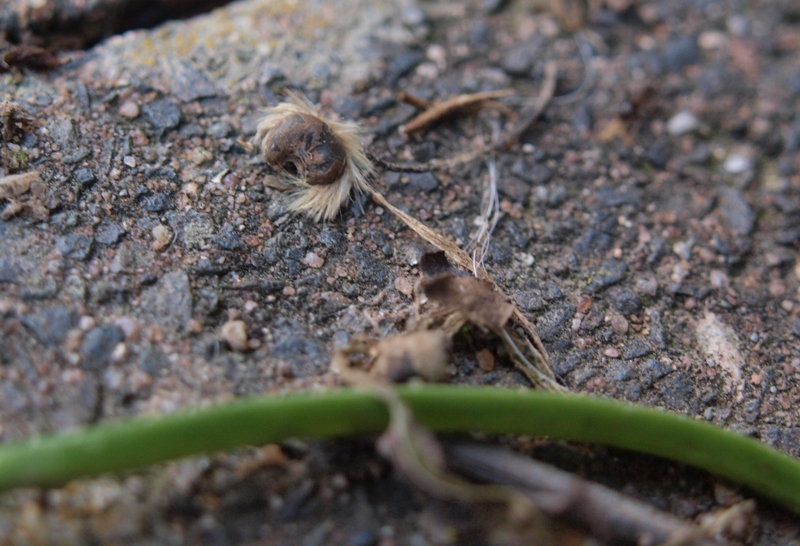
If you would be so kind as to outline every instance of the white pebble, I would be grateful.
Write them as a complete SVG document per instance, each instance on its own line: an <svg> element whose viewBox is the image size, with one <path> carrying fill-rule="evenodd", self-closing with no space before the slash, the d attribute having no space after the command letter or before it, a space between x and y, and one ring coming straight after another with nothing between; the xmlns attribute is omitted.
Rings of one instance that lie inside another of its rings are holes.
<svg viewBox="0 0 800 546"><path fill-rule="evenodd" d="M696 130L699 126L699 120L690 112L686 111L682 111L673 116L667 123L667 130L670 135L675 136L679 136L687 134Z"/></svg>

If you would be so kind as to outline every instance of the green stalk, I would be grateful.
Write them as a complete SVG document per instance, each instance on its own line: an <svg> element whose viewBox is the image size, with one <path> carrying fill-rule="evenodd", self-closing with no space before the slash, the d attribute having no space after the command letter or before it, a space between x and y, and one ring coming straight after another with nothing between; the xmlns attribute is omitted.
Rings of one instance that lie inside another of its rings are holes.
<svg viewBox="0 0 800 546"><path fill-rule="evenodd" d="M411 406L418 421L437 432L477 432L550 436L565 440L595 443L628 449L690 464L744 485L800 515L800 462L756 441L709 424L668 413L608 400L580 396L466 387L426 386L399 388L402 398ZM282 441L292 437L331 438L381 432L388 424L387 408L371 394L345 390L274 398L253 398L205 409L153 419L139 419L113 424L104 424L76 432L0 447L0 489L28 486L56 487L76 478L129 470L186 456Z"/></svg>

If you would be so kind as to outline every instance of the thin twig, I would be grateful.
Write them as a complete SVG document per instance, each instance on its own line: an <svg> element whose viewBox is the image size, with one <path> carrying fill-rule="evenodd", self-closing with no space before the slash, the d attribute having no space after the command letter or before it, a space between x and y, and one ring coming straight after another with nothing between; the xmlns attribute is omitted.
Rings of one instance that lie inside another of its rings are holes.
<svg viewBox="0 0 800 546"><path fill-rule="evenodd" d="M530 113L522 119L520 123L503 138L498 141L482 146L449 159L437 159L421 164L399 164L385 160L368 151L367 155L374 164L385 170L395 172L426 172L448 170L460 165L466 164L491 152L504 150L518 141L525 133L529 131L539 118L552 98L555 90L557 67L556 62L548 62L545 67L545 77L542 87Z"/></svg>
<svg viewBox="0 0 800 546"><path fill-rule="evenodd" d="M515 94L514 90L510 89L493 91L470 94L462 94L444 101L435 103L429 103L426 109L420 114L400 128L401 133L408 135L418 132L435 123L461 110L479 105L489 100L506 97ZM411 97L406 94L408 100ZM417 104L424 104L421 101Z"/></svg>
<svg viewBox="0 0 800 546"><path fill-rule="evenodd" d="M593 483L551 466L501 448L462 444L447 446L450 466L471 478L514 487L531 500L539 511L552 518L568 523L588 532L604 542L631 544L661 544L678 540L682 546L709 546L713 543L701 529L699 533L691 524L599 484Z"/></svg>

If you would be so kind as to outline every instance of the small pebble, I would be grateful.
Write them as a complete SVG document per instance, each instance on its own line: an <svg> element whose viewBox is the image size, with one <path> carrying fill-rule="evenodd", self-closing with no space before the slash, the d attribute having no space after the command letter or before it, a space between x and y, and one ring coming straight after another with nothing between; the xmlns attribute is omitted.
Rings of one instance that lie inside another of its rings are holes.
<svg viewBox="0 0 800 546"><path fill-rule="evenodd" d="M681 136L694 131L699 127L699 120L690 112L686 111L682 111L670 118L667 123L667 130L670 135L675 136Z"/></svg>
<svg viewBox="0 0 800 546"><path fill-rule="evenodd" d="M619 358L620 354L619 350L613 347L608 348L604 350L604 355L610 358Z"/></svg>
<svg viewBox="0 0 800 546"><path fill-rule="evenodd" d="M123 157L123 162L127 167L131 168L135 168L136 166L136 161L134 157L129 155Z"/></svg>
<svg viewBox="0 0 800 546"><path fill-rule="evenodd" d="M139 106L135 102L131 101L126 101L120 106L119 111L119 115L129 119L133 119L139 116L140 112Z"/></svg>
<svg viewBox="0 0 800 546"><path fill-rule="evenodd" d="M316 269L321 268L324 264L325 260L315 253L314 252L310 252L306 254L304 259L304 263L310 267Z"/></svg>
<svg viewBox="0 0 800 546"><path fill-rule="evenodd" d="M484 372L492 372L495 367L495 359L493 353L488 349L483 349L475 354L476 358L479 364L480 369Z"/></svg>
<svg viewBox="0 0 800 546"><path fill-rule="evenodd" d="M112 361L117 362L121 362L125 360L129 356L130 352L126 344L121 342L116 345L112 351L111 356Z"/></svg>
<svg viewBox="0 0 800 546"><path fill-rule="evenodd" d="M154 240L153 250L159 251L164 249L171 242L173 235L169 227L162 224L159 224L152 229L152 233Z"/></svg>
<svg viewBox="0 0 800 546"><path fill-rule="evenodd" d="M223 338L228 344L232 348L237 351L244 351L249 350L247 326L245 322L241 320L230 320L223 325L221 333Z"/></svg>
<svg viewBox="0 0 800 546"><path fill-rule="evenodd" d="M113 325L117 326L123 333L126 339L132 341L136 341L140 338L141 329L138 321L133 318L124 316L116 318L113 322Z"/></svg>
<svg viewBox="0 0 800 546"><path fill-rule="evenodd" d="M413 293L413 286L409 279L405 277L397 277L394 282L395 289L406 296L411 297Z"/></svg>
<svg viewBox="0 0 800 546"><path fill-rule="evenodd" d="M753 168L753 162L743 154L733 153L728 155L723 164L723 168L726 173L734 175L743 173Z"/></svg>
<svg viewBox="0 0 800 546"><path fill-rule="evenodd" d="M629 329L629 323L622 315L614 313L610 318L610 324L614 332L620 334L626 334Z"/></svg>
<svg viewBox="0 0 800 546"><path fill-rule="evenodd" d="M78 325L79 328L84 331L88 331L94 328L96 324L96 320L92 317L87 315L83 315L85 316L80 317Z"/></svg>

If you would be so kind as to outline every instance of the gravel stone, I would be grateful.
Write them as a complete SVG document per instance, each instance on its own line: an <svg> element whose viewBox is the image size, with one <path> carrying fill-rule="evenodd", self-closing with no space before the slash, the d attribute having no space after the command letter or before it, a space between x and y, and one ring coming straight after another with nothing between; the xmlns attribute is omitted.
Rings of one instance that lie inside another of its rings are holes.
<svg viewBox="0 0 800 546"><path fill-rule="evenodd" d="M71 234L64 237L57 238L55 245L57 250L66 258L74 259L83 261L87 260L94 247L94 239L88 235L80 234Z"/></svg>
<svg viewBox="0 0 800 546"><path fill-rule="evenodd" d="M81 366L88 371L101 371L109 365L112 352L118 343L122 342L124 338L123 332L115 326L95 327L85 335L81 344L79 352L82 358Z"/></svg>
<svg viewBox="0 0 800 546"><path fill-rule="evenodd" d="M239 236L231 225L227 224L226 223L215 237L213 237L212 242L225 250L233 251L242 249L244 246Z"/></svg>
<svg viewBox="0 0 800 546"><path fill-rule="evenodd" d="M689 36L678 38L669 42L666 46L663 53L665 64L669 71L674 72L678 72L687 67L697 63L701 60L701 53L696 42L696 38Z"/></svg>
<svg viewBox="0 0 800 546"><path fill-rule="evenodd" d="M144 201L142 206L146 211L156 213L165 211L173 207L173 198L171 192L160 192L147 197Z"/></svg>
<svg viewBox="0 0 800 546"><path fill-rule="evenodd" d="M672 136L680 136L691 133L699 128L699 120L691 112L683 111L676 114L667 121L667 132Z"/></svg>
<svg viewBox="0 0 800 546"><path fill-rule="evenodd" d="M21 317L23 324L33 332L37 339L48 347L56 347L63 343L69 330L76 327L78 318L76 314L63 306L52 306L30 316Z"/></svg>
<svg viewBox="0 0 800 546"><path fill-rule="evenodd" d="M148 322L157 323L167 332L176 333L184 330L192 316L192 294L188 276L185 271L179 270L168 273L164 276L153 286L149 288L143 293L141 307L143 315Z"/></svg>
<svg viewBox="0 0 800 546"><path fill-rule="evenodd" d="M607 260L600 266L589 271L588 279L588 283L585 288L585 292L592 294L596 294L613 285L621 281L625 278L628 268L625 263L617 260Z"/></svg>
<svg viewBox="0 0 800 546"><path fill-rule="evenodd" d="M95 234L94 238L97 243L110 246L116 244L122 236L126 233L124 229L112 222L104 220L95 228Z"/></svg>
<svg viewBox="0 0 800 546"><path fill-rule="evenodd" d="M219 91L210 78L204 73L196 69L185 62L178 62L171 73L173 77L170 82L172 93L176 98L182 102L190 102L202 98L214 97L218 95ZM163 127L166 128L172 128L178 124L180 120L180 110L174 125ZM169 115L174 117L174 113ZM161 126L156 128L161 130ZM166 120L161 122L165 124ZM155 125L157 123L150 121Z"/></svg>
<svg viewBox="0 0 800 546"><path fill-rule="evenodd" d="M181 112L177 104L173 100L166 98L162 98L154 101L145 105L142 109L146 119L156 131L160 134L177 127L181 121Z"/></svg>
<svg viewBox="0 0 800 546"><path fill-rule="evenodd" d="M756 214L753 210L740 191L734 188L726 186L723 186L718 189L720 197L718 206L726 220L729 227L736 234L742 236L747 236L751 235L755 227L756 219Z"/></svg>
<svg viewBox="0 0 800 546"><path fill-rule="evenodd" d="M85 187L91 186L96 180L95 176L91 169L87 168L78 168L73 174L73 178L80 186Z"/></svg>
<svg viewBox="0 0 800 546"><path fill-rule="evenodd" d="M647 343L639 339L634 339L624 346L622 356L624 360L630 360L643 357L652 354L653 350Z"/></svg>
<svg viewBox="0 0 800 546"><path fill-rule="evenodd" d="M620 360L611 360L607 366L605 375L607 379L616 382L627 381L633 379L635 376L633 369L629 364Z"/></svg>
<svg viewBox="0 0 800 546"><path fill-rule="evenodd" d="M614 288L608 291L608 296L613 306L621 313L627 317L631 315L638 315L642 310L642 305L641 298L633 291L627 288L623 288Z"/></svg>

